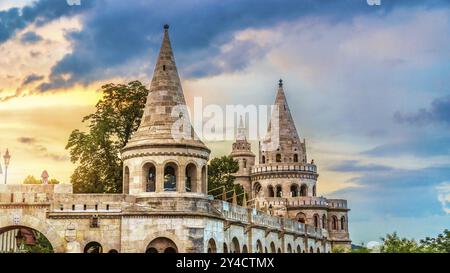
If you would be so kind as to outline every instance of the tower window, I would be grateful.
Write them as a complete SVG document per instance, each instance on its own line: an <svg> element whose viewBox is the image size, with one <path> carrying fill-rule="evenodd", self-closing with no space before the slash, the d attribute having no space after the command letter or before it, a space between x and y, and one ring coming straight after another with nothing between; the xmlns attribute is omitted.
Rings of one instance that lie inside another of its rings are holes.
<svg viewBox="0 0 450 273"><path fill-rule="evenodd" d="M294 154L294 162L298 162L298 154Z"/></svg>
<svg viewBox="0 0 450 273"><path fill-rule="evenodd" d="M281 154L277 154L276 157L276 162L281 162Z"/></svg>
<svg viewBox="0 0 450 273"><path fill-rule="evenodd" d="M167 66L163 65L163 71L166 71L166 67Z"/></svg>
<svg viewBox="0 0 450 273"><path fill-rule="evenodd" d="M266 160L265 156L262 156L262 164L265 164Z"/></svg>

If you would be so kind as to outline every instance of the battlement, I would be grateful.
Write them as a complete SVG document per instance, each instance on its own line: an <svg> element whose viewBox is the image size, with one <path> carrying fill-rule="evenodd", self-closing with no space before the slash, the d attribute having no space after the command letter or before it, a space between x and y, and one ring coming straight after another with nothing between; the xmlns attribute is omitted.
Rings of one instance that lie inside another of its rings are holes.
<svg viewBox="0 0 450 273"><path fill-rule="evenodd" d="M7 203L10 204L15 204L22 203L33 204L52 203L56 195L63 194L72 194L72 185L68 184L46 185L33 185L11 184L9 185L0 185L0 203L3 204Z"/></svg>
<svg viewBox="0 0 450 273"><path fill-rule="evenodd" d="M301 196L296 197L265 197L263 201L259 202L259 206L265 206L269 207L270 205L275 206L298 207L316 207L320 208L320 207L329 209L330 208L347 209L347 201L342 199L328 199L323 197Z"/></svg>

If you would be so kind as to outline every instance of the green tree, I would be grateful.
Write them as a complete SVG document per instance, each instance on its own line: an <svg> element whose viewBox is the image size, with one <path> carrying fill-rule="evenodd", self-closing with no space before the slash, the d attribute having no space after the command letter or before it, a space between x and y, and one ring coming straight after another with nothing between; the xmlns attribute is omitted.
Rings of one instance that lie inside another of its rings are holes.
<svg viewBox="0 0 450 273"><path fill-rule="evenodd" d="M225 188L225 192L227 192L227 198L231 203L231 200L233 193L232 191L235 190L238 197L238 201L240 205L242 203L243 195L242 196L243 191L242 187L238 185L234 185L235 178L233 174L238 171L239 167L238 163L230 156L223 156L218 158L214 158L209 162L208 169L208 189L210 190L209 194L214 196L216 200L222 198L223 188Z"/></svg>
<svg viewBox="0 0 450 273"><path fill-rule="evenodd" d="M51 244L46 237L39 232L32 230L33 233L36 240L34 245L24 245L24 252L29 253L52 253L54 252Z"/></svg>
<svg viewBox="0 0 450 273"><path fill-rule="evenodd" d="M23 184L42 184L42 182L34 177L35 176L30 175L28 176L27 176L23 182Z"/></svg>
<svg viewBox="0 0 450 273"><path fill-rule="evenodd" d="M70 151L71 161L78 164L71 177L71 181L75 193L117 193L122 192L122 162L119 157L120 151L126 144L134 131L138 128L146 101L148 90L140 81L133 81L126 85L120 84L108 84L101 87L103 94L103 98L96 104L96 112L83 118L83 122L88 122L88 132L83 132L79 130L74 130L70 136L66 148Z"/></svg>
<svg viewBox="0 0 450 273"><path fill-rule="evenodd" d="M421 243L424 252L441 253L450 253L450 230L446 229L445 229L443 233L438 235L436 238L434 238L427 237L419 242Z"/></svg>
<svg viewBox="0 0 450 273"><path fill-rule="evenodd" d="M391 234L387 234L385 238L381 238L381 239L383 243L381 247L381 252L384 253L415 253L422 252L421 246L414 240L410 240L405 238L400 238L397 234L396 232L395 232Z"/></svg>

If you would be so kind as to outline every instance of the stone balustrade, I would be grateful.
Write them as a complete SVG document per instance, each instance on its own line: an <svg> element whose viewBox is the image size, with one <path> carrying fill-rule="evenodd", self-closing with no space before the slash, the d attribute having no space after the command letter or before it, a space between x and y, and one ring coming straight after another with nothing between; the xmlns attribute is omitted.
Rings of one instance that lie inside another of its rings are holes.
<svg viewBox="0 0 450 273"><path fill-rule="evenodd" d="M243 224L250 224L276 230L288 232L310 237L319 238L323 238L324 236L322 229L317 229L313 226L309 226L288 218L283 218L271 215L253 208L246 208L219 200L213 200L213 206L222 213L226 220L235 222L239 222Z"/></svg>
<svg viewBox="0 0 450 273"><path fill-rule="evenodd" d="M266 166L264 165L259 165L252 167L251 173L254 174L258 174L274 172L304 172L314 174L318 173L317 172L317 166L314 164L297 164L277 163L274 166L275 162L271 164Z"/></svg>
<svg viewBox="0 0 450 273"><path fill-rule="evenodd" d="M275 206L298 207L303 207L301 206L308 207L314 206L321 207L329 207L331 206L329 200L323 197L301 196L299 197L291 197L287 198L283 197L268 197L263 199L265 200L260 203L260 206L271 206L269 205Z"/></svg>
<svg viewBox="0 0 450 273"><path fill-rule="evenodd" d="M341 199L328 199L329 207L334 208L338 208L347 209L347 200Z"/></svg>

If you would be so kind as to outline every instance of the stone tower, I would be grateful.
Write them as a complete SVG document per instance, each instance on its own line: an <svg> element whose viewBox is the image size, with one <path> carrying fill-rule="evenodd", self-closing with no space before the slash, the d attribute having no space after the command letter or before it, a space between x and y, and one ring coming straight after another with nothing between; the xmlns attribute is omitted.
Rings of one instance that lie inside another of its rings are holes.
<svg viewBox="0 0 450 273"><path fill-rule="evenodd" d="M299 138L296 128L287 103L282 80L280 79L277 93L274 105L275 107L271 117L266 137L264 138L260 147L260 157L259 162L260 164L283 163L306 163L307 158L306 155L305 141L302 142Z"/></svg>
<svg viewBox="0 0 450 273"><path fill-rule="evenodd" d="M168 31L169 27L165 24L163 39L156 65L141 123L139 127L122 151L122 157L124 164L124 193L128 194L150 196L171 194L175 193L201 196L206 197L207 191L207 185L206 168L209 157L210 151L196 135L189 120L186 104L171 45Z"/></svg>
<svg viewBox="0 0 450 273"><path fill-rule="evenodd" d="M255 156L251 149L251 144L247 140L246 134L247 136L246 129L242 118L241 116L236 140L232 145L232 150L231 155L233 159L239 163L239 170L233 175L236 177L235 184L240 184L244 189L246 193L250 195L249 197L251 198L251 181L250 179L252 167L255 165Z"/></svg>

